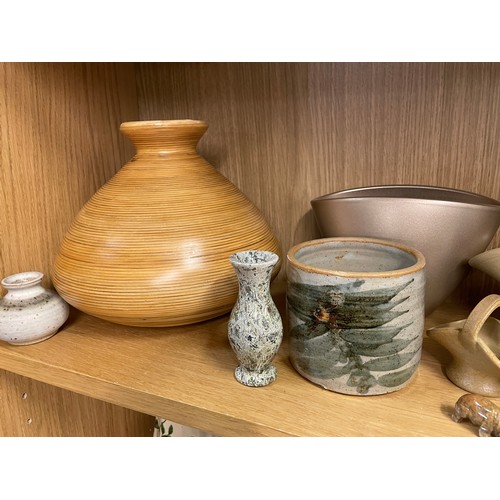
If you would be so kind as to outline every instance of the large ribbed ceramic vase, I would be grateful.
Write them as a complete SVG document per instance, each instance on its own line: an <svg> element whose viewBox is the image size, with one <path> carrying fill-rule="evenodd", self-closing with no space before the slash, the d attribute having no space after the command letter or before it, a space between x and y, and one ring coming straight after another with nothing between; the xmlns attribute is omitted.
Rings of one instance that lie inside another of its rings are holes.
<svg viewBox="0 0 500 500"><path fill-rule="evenodd" d="M168 120L129 122L123 123L119 129L135 144L136 155L89 200L76 217L65 236L55 261L52 277L55 289L68 303L86 313L118 324L157 327L190 324L219 316L231 310L238 296L238 282L228 258L232 254L249 249L267 250L280 254L279 244L262 214L242 192L196 152L197 143L208 128L206 122L193 120Z"/></svg>

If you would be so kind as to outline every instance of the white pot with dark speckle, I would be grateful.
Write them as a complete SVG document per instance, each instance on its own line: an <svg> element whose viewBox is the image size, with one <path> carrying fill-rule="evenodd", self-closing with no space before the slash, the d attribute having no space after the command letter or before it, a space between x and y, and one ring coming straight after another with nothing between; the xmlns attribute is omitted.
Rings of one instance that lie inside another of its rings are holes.
<svg viewBox="0 0 500 500"><path fill-rule="evenodd" d="M6 295L0 300L0 340L17 345L27 345L43 341L54 335L67 319L69 315L69 305L54 291L46 289L41 286L43 274L35 271L14 274L2 279L1 284L7 291Z"/></svg>

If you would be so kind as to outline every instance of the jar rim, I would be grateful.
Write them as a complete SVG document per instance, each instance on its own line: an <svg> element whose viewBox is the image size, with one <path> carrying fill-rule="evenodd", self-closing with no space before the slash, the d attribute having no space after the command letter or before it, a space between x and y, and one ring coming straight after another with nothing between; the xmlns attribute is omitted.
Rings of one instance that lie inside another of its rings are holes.
<svg viewBox="0 0 500 500"><path fill-rule="evenodd" d="M417 249L401 243L387 240L363 237L330 237L306 241L298 244L291 248L287 254L287 261L294 267L309 273L350 278L391 278L415 273L424 269L426 262L424 255ZM315 246L318 248L335 243L357 243L361 245L369 244L397 249L411 256L415 259L414 263L408 267L384 271L349 271L333 270L317 267L301 262L296 255L302 249Z"/></svg>

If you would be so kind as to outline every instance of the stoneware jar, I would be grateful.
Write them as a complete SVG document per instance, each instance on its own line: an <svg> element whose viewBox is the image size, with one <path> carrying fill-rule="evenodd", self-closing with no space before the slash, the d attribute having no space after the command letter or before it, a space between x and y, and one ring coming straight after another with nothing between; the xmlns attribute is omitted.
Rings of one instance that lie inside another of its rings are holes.
<svg viewBox="0 0 500 500"><path fill-rule="evenodd" d="M242 384L255 387L268 385L275 380L277 375L275 366L271 362L275 356L281 344L283 335L283 326L280 314L272 298L270 291L270 284L272 272L279 260L278 254L267 251L254 251L250 250L231 255L229 259L237 275L239 286L238 298L231 312L228 324L228 336L231 346L237 357L239 364L235 371L235 377Z"/></svg>
<svg viewBox="0 0 500 500"><path fill-rule="evenodd" d="M54 335L67 319L69 315L69 306L58 294L51 290L43 288L40 284L44 275L40 272L24 272L8 276L1 281L2 286L8 291L0 301L0 340L17 345L25 345L37 343L47 339Z"/></svg>
<svg viewBox="0 0 500 500"><path fill-rule="evenodd" d="M420 360L424 329L424 257L419 251L404 245L383 240L363 238L327 238L300 243L289 250L287 257L287 311L290 337L289 344L291 363L302 376L326 389L345 394L360 395L373 395L393 392L406 386L415 374Z"/></svg>

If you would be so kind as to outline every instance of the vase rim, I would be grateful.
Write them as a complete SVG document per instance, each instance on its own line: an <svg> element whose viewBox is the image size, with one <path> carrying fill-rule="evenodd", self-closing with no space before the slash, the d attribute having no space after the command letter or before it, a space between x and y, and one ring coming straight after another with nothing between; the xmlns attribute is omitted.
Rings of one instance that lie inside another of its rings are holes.
<svg viewBox="0 0 500 500"><path fill-rule="evenodd" d="M270 265L275 265L279 260L279 256L273 252L264 250L245 250L247 251L236 252L229 257L231 264L240 267L267 267Z"/></svg>
<svg viewBox="0 0 500 500"><path fill-rule="evenodd" d="M14 274L6 277L2 279L1 283L4 288L8 289L18 289L28 287L40 283L44 275L40 272L36 271L28 271Z"/></svg>
<svg viewBox="0 0 500 500"><path fill-rule="evenodd" d="M138 128L155 128L178 127L183 127L188 125L192 126L197 125L205 127L208 127L207 123L202 120L191 119L187 119L165 120L160 119L156 120L129 121L121 123L120 128L121 130L131 128L137 129Z"/></svg>

